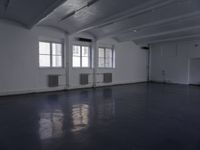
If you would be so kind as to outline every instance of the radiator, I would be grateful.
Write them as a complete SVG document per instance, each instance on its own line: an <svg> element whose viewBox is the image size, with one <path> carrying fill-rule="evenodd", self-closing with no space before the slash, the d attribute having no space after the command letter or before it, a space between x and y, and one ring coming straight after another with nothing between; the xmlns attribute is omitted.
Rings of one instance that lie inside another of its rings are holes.
<svg viewBox="0 0 200 150"><path fill-rule="evenodd" d="M48 86L51 87L58 87L59 85L59 75L48 75Z"/></svg>
<svg viewBox="0 0 200 150"><path fill-rule="evenodd" d="M80 74L80 85L85 85L89 84L89 74Z"/></svg>
<svg viewBox="0 0 200 150"><path fill-rule="evenodd" d="M103 76L103 82L106 83L112 83L112 73L104 73Z"/></svg>

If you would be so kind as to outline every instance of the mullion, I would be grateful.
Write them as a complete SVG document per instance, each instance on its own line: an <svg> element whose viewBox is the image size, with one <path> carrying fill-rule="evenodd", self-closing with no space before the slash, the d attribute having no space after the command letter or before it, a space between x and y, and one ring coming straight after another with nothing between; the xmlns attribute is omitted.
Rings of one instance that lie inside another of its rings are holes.
<svg viewBox="0 0 200 150"><path fill-rule="evenodd" d="M112 61L112 68L114 68L114 60L113 55L114 57L114 51L112 46L112 59L111 57Z"/></svg>
<svg viewBox="0 0 200 150"><path fill-rule="evenodd" d="M80 66L82 69L82 46L80 46Z"/></svg>
<svg viewBox="0 0 200 150"><path fill-rule="evenodd" d="M106 48L104 48L104 68L108 68L106 66Z"/></svg>
<svg viewBox="0 0 200 150"><path fill-rule="evenodd" d="M52 56L53 58L52 51L52 42L50 42L50 67L53 67L52 63L53 65L52 60Z"/></svg>

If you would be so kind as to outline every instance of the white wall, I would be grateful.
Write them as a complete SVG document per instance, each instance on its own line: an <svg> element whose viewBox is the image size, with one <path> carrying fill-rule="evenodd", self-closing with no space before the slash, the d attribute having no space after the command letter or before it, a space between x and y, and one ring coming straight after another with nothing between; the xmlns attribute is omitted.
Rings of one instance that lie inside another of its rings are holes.
<svg viewBox="0 0 200 150"><path fill-rule="evenodd" d="M115 59L116 57L115 65L115 69L97 69L97 73L107 72L110 73L110 72L113 73L113 83L111 84L123 84L130 83L143 82L147 81L147 51L143 50L133 42L131 41L120 43L116 42L115 40L109 39L105 39L97 41L97 47L106 46L111 46L113 45L115 49ZM100 83L96 85L106 85ZM101 81L102 77L100 80Z"/></svg>
<svg viewBox="0 0 200 150"><path fill-rule="evenodd" d="M45 91L51 91L64 89L68 89L91 87L94 85L92 83L86 86L80 86L79 81L79 77L80 73L91 73L90 82L93 82L93 72L99 73L108 72L113 72L113 83L110 85L129 83L141 82L146 81L147 77L147 71L146 67L147 61L147 55L146 51L140 49L137 45L132 42L119 43L111 39L106 39L100 40L96 42L94 38L88 34L74 35L69 36L65 33L61 31L55 29L44 27L36 27L31 30L28 30L10 23L0 22L0 54L0 95L16 94L25 93ZM56 41L56 42L61 41L64 43L64 52L65 58L64 63L64 67L60 69L44 69L39 68L39 51L38 42L39 40ZM74 42L74 37L81 37L92 38L94 42L93 42L92 46L93 54L96 59L92 68L86 69L78 69L72 68L72 46ZM103 45L111 45L115 47L116 53L116 69L96 69L98 64L97 61L98 56L96 52L98 46L102 46ZM60 74L60 86L56 88L49 88L47 84L47 76L50 74ZM101 86L106 84L99 84L96 86Z"/></svg>
<svg viewBox="0 0 200 150"><path fill-rule="evenodd" d="M190 75L189 77L190 71L190 59L195 58L200 58L200 41L180 41L176 42L172 42L155 44L151 45L151 73L150 77L152 81L165 82L183 84L189 84L190 82Z"/></svg>
<svg viewBox="0 0 200 150"><path fill-rule="evenodd" d="M119 43L112 39L104 39L96 41L94 44L92 44L93 55L95 62L93 62L93 67L86 69L74 68L70 67L72 66L72 51L69 51L69 84L69 88L72 89L77 88L92 87L94 86L93 81L94 79L96 82L96 86L114 85L119 84L134 83L139 82L143 82L147 81L147 51L143 50L133 42L131 41L127 42ZM106 47L110 47L114 46L115 50L116 58L116 65L115 63L116 68L112 69L99 69L98 66L98 47L102 47L100 46ZM79 84L79 77L81 73L85 73L90 74L89 80L90 84L83 86ZM91 36L84 34L80 34L78 35L73 35L69 37L69 49L71 49L73 44L75 43L74 40L77 37L84 37L92 39L95 41L95 39ZM103 83L103 73L112 73L113 75L113 82L108 84ZM93 73L95 73L95 78L93 77Z"/></svg>
<svg viewBox="0 0 200 150"><path fill-rule="evenodd" d="M0 56L0 95L14 94L31 92L48 91L55 90L64 89L66 84L65 69L39 69L39 60L38 53L39 55L38 46L38 40L61 40L65 39L65 34L58 31L47 28L38 27L31 30L27 30L23 28L6 23L2 22L1 21L0 26L1 35L0 33L0 51L1 55ZM61 82L64 82L64 86L61 86L57 88L48 88L47 83L47 74L60 74L64 75L60 78Z"/></svg>

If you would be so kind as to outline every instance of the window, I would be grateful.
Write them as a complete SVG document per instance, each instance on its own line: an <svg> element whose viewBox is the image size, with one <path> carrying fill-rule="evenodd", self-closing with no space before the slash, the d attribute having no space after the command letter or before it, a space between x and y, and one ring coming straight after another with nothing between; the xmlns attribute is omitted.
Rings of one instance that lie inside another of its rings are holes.
<svg viewBox="0 0 200 150"><path fill-rule="evenodd" d="M42 67L48 67L59 68L63 66L63 50L62 45L61 43L45 42L39 42L39 66Z"/></svg>
<svg viewBox="0 0 200 150"><path fill-rule="evenodd" d="M98 64L99 68L114 68L114 52L112 48L99 48L98 52L99 51L98 55L99 53L99 62Z"/></svg>
<svg viewBox="0 0 200 150"><path fill-rule="evenodd" d="M87 46L73 45L73 56L72 65L75 69L76 67L83 68L89 68L90 66L90 48L91 47Z"/></svg>

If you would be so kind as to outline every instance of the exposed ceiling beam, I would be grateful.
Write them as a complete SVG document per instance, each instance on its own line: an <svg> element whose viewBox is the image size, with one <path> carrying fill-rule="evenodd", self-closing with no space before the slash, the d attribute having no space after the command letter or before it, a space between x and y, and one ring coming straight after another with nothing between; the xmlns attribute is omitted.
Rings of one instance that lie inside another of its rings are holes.
<svg viewBox="0 0 200 150"><path fill-rule="evenodd" d="M28 28L31 28L44 18L52 12L59 6L68 0L54 0L56 1L49 6L42 12L41 11L41 15L40 15L36 18L34 20L32 24L28 25Z"/></svg>
<svg viewBox="0 0 200 150"><path fill-rule="evenodd" d="M195 34L197 35L190 35L178 37L170 38L161 39L155 40L139 40L133 41L140 44L152 44L166 42L170 42L182 40L180 41L184 40L193 39L199 39L200 38L200 34Z"/></svg>
<svg viewBox="0 0 200 150"><path fill-rule="evenodd" d="M193 30L198 29L200 29L200 25L196 26L195 26L183 28L174 30L166 31L153 34L150 34L142 36L134 37L130 39L132 40L139 40L149 38L156 37L164 35L172 34L182 32Z"/></svg>
<svg viewBox="0 0 200 150"><path fill-rule="evenodd" d="M182 15L172 17L172 18L165 19L165 18L162 19L157 21L144 24L141 24L141 25L128 28L115 32L110 33L102 36L103 37L99 37L100 39L102 38L109 37L113 37L121 35L129 32L133 32L134 30L138 30L151 27L160 25L169 23L179 20L181 21L183 19L192 19L190 18L198 15L200 15L200 11L196 11L194 12Z"/></svg>
<svg viewBox="0 0 200 150"><path fill-rule="evenodd" d="M177 0L167 0L162 2L161 2L157 4L153 4L156 2L154 1L150 1L146 3L139 7L129 10L124 13L124 12L120 14L116 14L115 16L112 16L102 21L96 23L92 25L88 25L79 30L78 32L81 32L93 29L98 28L109 25L113 23L124 21L124 20L132 18L145 13L151 12L152 10L160 8L170 4L176 1ZM140 8L142 9L139 9Z"/></svg>
<svg viewBox="0 0 200 150"><path fill-rule="evenodd" d="M76 10L73 11L61 18L60 21L63 21L74 15L79 12L86 8L87 8L99 1L101 0L92 0L90 1L85 5Z"/></svg>

